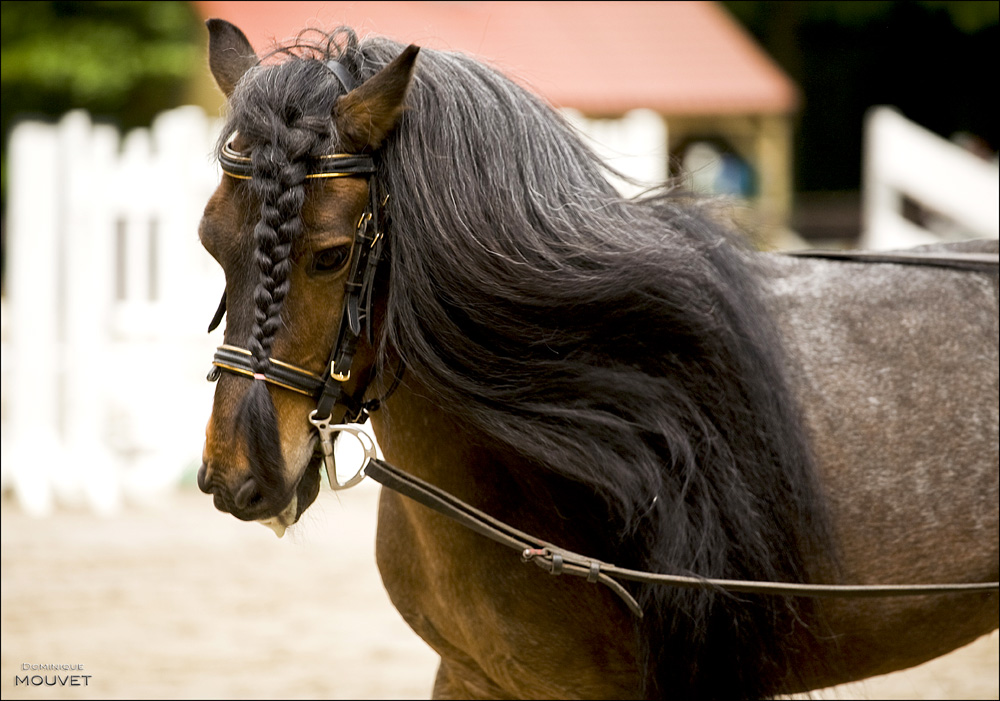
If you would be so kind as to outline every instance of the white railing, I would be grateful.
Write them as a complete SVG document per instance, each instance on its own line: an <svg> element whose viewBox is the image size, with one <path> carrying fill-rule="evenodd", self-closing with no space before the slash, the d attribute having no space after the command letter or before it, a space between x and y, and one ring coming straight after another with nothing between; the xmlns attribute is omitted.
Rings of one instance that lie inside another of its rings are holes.
<svg viewBox="0 0 1000 701"><path fill-rule="evenodd" d="M225 284L221 270L200 246L196 230L201 212L220 177L212 156L220 125L192 106L161 114L150 129L132 130L122 141L114 128L93 124L84 112L69 113L56 126L25 121L10 134L7 296L4 301L2 482L32 514L45 514L58 504L83 504L101 513L113 513L126 499L145 500L178 483L181 472L197 468L212 391L205 379L216 340L204 333Z"/></svg>
<svg viewBox="0 0 1000 701"><path fill-rule="evenodd" d="M1000 174L996 160L987 161L908 120L892 108L876 106L866 116L864 149L861 247L880 250L965 238L997 238L1000 233ZM923 223L917 223L905 215L904 196L921 208Z"/></svg>

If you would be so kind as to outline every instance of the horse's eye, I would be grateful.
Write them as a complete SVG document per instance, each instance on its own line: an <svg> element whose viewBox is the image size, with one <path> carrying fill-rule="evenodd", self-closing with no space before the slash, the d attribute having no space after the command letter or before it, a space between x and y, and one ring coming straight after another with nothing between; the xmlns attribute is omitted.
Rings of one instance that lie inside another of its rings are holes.
<svg viewBox="0 0 1000 701"><path fill-rule="evenodd" d="M313 254L310 268L312 272L319 273L332 272L341 268L348 260L350 253L350 246L337 246L320 251Z"/></svg>

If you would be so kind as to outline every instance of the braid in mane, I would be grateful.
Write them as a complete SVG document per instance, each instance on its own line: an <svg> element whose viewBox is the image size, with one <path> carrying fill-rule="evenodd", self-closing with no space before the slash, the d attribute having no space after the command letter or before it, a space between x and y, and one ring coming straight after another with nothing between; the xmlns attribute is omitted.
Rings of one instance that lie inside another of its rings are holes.
<svg viewBox="0 0 1000 701"><path fill-rule="evenodd" d="M249 183L250 194L259 205L260 216L252 235L254 261L258 277L253 293L254 317L247 343L254 373L266 372L275 336L282 326L281 313L290 285L292 245L303 233L302 210L306 195L305 183L310 159L328 152L337 140L332 117L335 100L341 95L340 84L321 61L342 58L343 45L354 46L357 39L350 32L327 36L324 49L298 44L277 49L271 55L283 55L288 59L276 65L260 66L248 71L230 100L230 115L223 135L238 131L250 154L253 176ZM252 473L262 494L277 500L287 497L276 412L266 383L257 381L245 395L238 411L237 424L243 429Z"/></svg>

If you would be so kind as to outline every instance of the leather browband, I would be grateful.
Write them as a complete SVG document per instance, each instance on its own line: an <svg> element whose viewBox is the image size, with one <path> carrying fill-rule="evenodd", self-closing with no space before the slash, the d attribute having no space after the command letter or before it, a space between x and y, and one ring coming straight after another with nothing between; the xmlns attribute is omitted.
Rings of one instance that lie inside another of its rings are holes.
<svg viewBox="0 0 1000 701"><path fill-rule="evenodd" d="M374 161L370 155L352 154L330 154L311 159L309 173L304 177L308 179L367 176L375 173ZM236 179L248 180L253 178L253 169L250 157L243 155L231 146L235 133L220 151L219 161L224 173Z"/></svg>

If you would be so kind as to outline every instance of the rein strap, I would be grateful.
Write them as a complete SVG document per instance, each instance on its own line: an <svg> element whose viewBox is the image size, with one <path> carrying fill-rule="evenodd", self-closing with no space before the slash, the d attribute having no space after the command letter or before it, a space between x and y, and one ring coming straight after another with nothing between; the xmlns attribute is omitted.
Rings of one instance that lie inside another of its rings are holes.
<svg viewBox="0 0 1000 701"><path fill-rule="evenodd" d="M721 579L653 573L618 567L562 548L512 527L442 490L379 459L370 459L363 473L383 485L415 501L500 544L520 552L523 562L531 562L554 575L566 574L586 578L588 582L604 584L620 597L633 613L641 618L643 614L636 600L614 577L635 582L663 584L686 588L715 589L730 592L812 597L865 598L967 593L996 593L1000 588L1000 582L900 585L846 585L790 583Z"/></svg>

